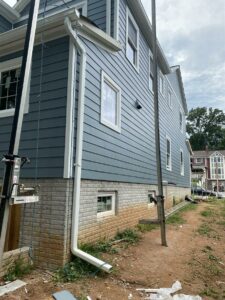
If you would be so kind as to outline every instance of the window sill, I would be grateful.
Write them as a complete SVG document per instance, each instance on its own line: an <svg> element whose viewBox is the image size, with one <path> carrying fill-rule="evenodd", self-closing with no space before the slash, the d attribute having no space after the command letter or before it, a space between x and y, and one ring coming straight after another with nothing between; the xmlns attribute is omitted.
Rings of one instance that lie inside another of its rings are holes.
<svg viewBox="0 0 225 300"><path fill-rule="evenodd" d="M115 215L116 214L112 211L106 211L108 212L97 213L97 221L105 221L103 220L111 217L114 217Z"/></svg>
<svg viewBox="0 0 225 300"><path fill-rule="evenodd" d="M121 127L119 126L115 126L112 124L103 119L101 120L101 124L102 124L119 133L121 133Z"/></svg>
<svg viewBox="0 0 225 300"><path fill-rule="evenodd" d="M13 109L8 109L0 111L0 118L3 118L10 117L14 116L15 112L15 108L11 108ZM27 114L28 112L28 108L25 108L24 114Z"/></svg>
<svg viewBox="0 0 225 300"><path fill-rule="evenodd" d="M167 172L168 171L172 171L172 168L170 167L166 167Z"/></svg>
<svg viewBox="0 0 225 300"><path fill-rule="evenodd" d="M138 74L140 73L139 70L139 66L134 65L128 58L126 54L125 55L125 56L130 65L133 67Z"/></svg>

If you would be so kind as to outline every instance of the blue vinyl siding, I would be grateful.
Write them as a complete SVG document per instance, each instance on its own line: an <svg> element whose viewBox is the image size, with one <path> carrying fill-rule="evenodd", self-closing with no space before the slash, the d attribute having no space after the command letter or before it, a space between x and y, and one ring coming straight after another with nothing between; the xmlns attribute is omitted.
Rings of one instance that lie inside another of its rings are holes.
<svg viewBox="0 0 225 300"><path fill-rule="evenodd" d="M98 27L104 31L106 30L106 1L108 0L86 0L87 2L87 17L98 26ZM81 0L76 0L66 1L66 6L62 1L57 4L55 0L48 0L47 3L46 11L46 15L49 13L56 13L60 11L60 10L67 9L73 5L78 4L85 1ZM28 4L21 13L21 17L28 15L29 11L29 4ZM20 26L26 23L26 20L22 21L20 21L14 26L16 27ZM42 0L40 4L40 9L44 9L45 0ZM40 16L43 17L43 13L41 13Z"/></svg>
<svg viewBox="0 0 225 300"><path fill-rule="evenodd" d="M39 177L63 177L64 159L66 112L67 90L68 64L68 38L64 38L46 43L43 52L43 74L42 81L40 81L42 52L40 46L35 47L33 56L32 71L30 93L30 99L29 112L25 115L24 120L19 155L31 158L31 164L24 166L22 173L22 177L33 178L37 175ZM12 117L0 118L0 157L7 152L12 121ZM0 59L0 61L4 61L22 55L18 53ZM38 159L37 163L38 171L36 174L36 156ZM38 126L40 126L39 135L39 141L37 140L38 132ZM39 114L39 99L40 101L40 117ZM3 175L2 170L2 165L1 168L1 176ZM41 87L40 91L40 82L42 82ZM37 150L37 142L38 144L38 153Z"/></svg>
<svg viewBox="0 0 225 300"><path fill-rule="evenodd" d="M1 15L0 16L0 34L11 29L12 29L12 24Z"/></svg>
<svg viewBox="0 0 225 300"><path fill-rule="evenodd" d="M87 51L87 70L86 77L84 143L82 177L84 179L89 179L143 183L149 183L153 184L157 183L156 164L155 154L154 111L153 97L148 87L148 70L149 48L141 32L140 33L140 54L139 58L140 68L139 74L129 62L125 56L126 38L126 1L120 0L120 24L119 39L122 45L123 50L115 55L109 53L84 40ZM160 97L160 116L161 144L163 179L172 183L173 182L180 186L188 187L190 174L189 165L189 155L185 140L185 133L181 133L179 127L179 113L181 105L173 93L173 98L174 106L172 111L167 104L167 81L165 87L165 97ZM103 70L121 89L121 134L116 132L100 123L101 70ZM166 171L166 163L165 138L166 134L171 137L172 143L172 172ZM185 176L180 176L180 147L183 151L184 155L184 166ZM142 106L142 110L137 110L134 102L138 99Z"/></svg>

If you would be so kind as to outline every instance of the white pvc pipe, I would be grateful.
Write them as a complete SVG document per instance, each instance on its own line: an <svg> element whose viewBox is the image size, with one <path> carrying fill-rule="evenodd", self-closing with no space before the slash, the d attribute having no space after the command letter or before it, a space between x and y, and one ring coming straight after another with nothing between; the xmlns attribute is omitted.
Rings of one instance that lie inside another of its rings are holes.
<svg viewBox="0 0 225 300"><path fill-rule="evenodd" d="M80 198L81 176L82 161L83 141L84 110L85 88L86 57L86 51L84 46L73 29L70 19L67 16L64 21L65 27L67 32L71 38L72 41L78 51L80 55L80 68L79 79L78 102L77 125L76 148L75 172L74 176L73 197L72 220L71 245L71 250L73 254L104 271L109 273L113 267L111 265L79 249L78 248L78 237ZM76 18L79 19L79 15L76 11Z"/></svg>

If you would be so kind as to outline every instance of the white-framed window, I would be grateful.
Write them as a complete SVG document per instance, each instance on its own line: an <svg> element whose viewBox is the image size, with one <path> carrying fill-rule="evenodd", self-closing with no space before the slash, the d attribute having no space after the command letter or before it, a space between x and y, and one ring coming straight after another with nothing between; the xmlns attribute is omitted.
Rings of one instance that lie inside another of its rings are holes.
<svg viewBox="0 0 225 300"><path fill-rule="evenodd" d="M184 160L183 151L184 150L180 149L180 173L183 177L184 175Z"/></svg>
<svg viewBox="0 0 225 300"><path fill-rule="evenodd" d="M97 218L100 218L115 215L115 211L116 193L114 192L99 192L97 199Z"/></svg>
<svg viewBox="0 0 225 300"><path fill-rule="evenodd" d="M168 104L171 109L172 109L172 92L169 88L168 90Z"/></svg>
<svg viewBox="0 0 225 300"><path fill-rule="evenodd" d="M154 203L153 198L156 199L156 191L148 191L148 203L147 201L148 205L149 208L154 206Z"/></svg>
<svg viewBox="0 0 225 300"><path fill-rule="evenodd" d="M218 152L214 152L210 157L210 169L211 179L225 179L225 161L224 156L220 155L222 154Z"/></svg>
<svg viewBox="0 0 225 300"><path fill-rule="evenodd" d="M13 59L3 62L0 63L0 118L5 117L13 116L15 111L16 98L17 94L18 86L20 75L20 71L22 62L22 58L20 57L18 58ZM29 112L28 111L29 101L29 87L28 89L26 97L25 113Z"/></svg>
<svg viewBox="0 0 225 300"><path fill-rule="evenodd" d="M180 131L183 132L183 114L181 110L179 112L179 123Z"/></svg>
<svg viewBox="0 0 225 300"><path fill-rule="evenodd" d="M151 52L149 49L149 88L152 93L154 93L153 86L154 75L153 66L153 57Z"/></svg>
<svg viewBox="0 0 225 300"><path fill-rule="evenodd" d="M139 70L139 29L130 11L127 6L126 25L126 56L127 58L136 69Z"/></svg>
<svg viewBox="0 0 225 300"><path fill-rule="evenodd" d="M116 131L121 132L121 90L119 86L107 75L102 71L101 92L101 123L107 126Z"/></svg>
<svg viewBox="0 0 225 300"><path fill-rule="evenodd" d="M195 163L203 163L203 158L195 158Z"/></svg>
<svg viewBox="0 0 225 300"><path fill-rule="evenodd" d="M170 137L166 136L166 169L170 171L172 170L172 166L171 151L171 141Z"/></svg>
<svg viewBox="0 0 225 300"><path fill-rule="evenodd" d="M163 94L164 96L164 78L162 74L159 74L159 90L162 96Z"/></svg>

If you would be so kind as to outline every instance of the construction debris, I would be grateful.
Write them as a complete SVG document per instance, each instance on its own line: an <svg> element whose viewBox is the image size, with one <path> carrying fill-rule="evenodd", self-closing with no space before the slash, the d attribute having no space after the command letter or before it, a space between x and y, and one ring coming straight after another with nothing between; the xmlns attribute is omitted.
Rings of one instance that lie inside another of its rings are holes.
<svg viewBox="0 0 225 300"><path fill-rule="evenodd" d="M176 281L172 286L171 288L167 288L151 289L137 289L137 291L144 292L147 294L150 294L144 299L149 300L201 300L203 299L199 296L193 296L189 295L179 294L173 296L170 294L173 294L182 289L181 283L178 281Z"/></svg>
<svg viewBox="0 0 225 300"><path fill-rule="evenodd" d="M16 281L11 282L5 285L0 287L0 296L3 296L4 294L12 292L26 285L26 283L25 282L20 280L16 280Z"/></svg>
<svg viewBox="0 0 225 300"><path fill-rule="evenodd" d="M76 300L78 299L74 297L70 292L65 290L66 291L62 291L55 293L52 295L55 300Z"/></svg>

